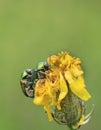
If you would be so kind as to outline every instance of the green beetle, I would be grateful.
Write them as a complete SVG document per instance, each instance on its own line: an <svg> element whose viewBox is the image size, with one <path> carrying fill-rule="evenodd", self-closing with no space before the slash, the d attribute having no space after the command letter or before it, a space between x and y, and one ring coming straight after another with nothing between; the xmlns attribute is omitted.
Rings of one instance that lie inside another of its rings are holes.
<svg viewBox="0 0 101 130"><path fill-rule="evenodd" d="M34 89L36 82L40 79L42 79L46 77L45 71L49 70L50 69L50 65L46 62L39 62L39 63L35 68L31 70L32 69L28 69L24 70L21 76L21 78L20 82L22 90L25 95L26 96L32 98L34 97Z"/></svg>

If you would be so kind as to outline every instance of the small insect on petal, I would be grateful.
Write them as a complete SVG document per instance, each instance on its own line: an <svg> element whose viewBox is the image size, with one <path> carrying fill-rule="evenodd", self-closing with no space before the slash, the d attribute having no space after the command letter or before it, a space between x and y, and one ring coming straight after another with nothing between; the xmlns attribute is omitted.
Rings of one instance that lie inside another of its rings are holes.
<svg viewBox="0 0 101 130"><path fill-rule="evenodd" d="M77 129L81 126L87 123L90 119L94 110L94 106L91 111L88 115L85 116L85 102L83 101L88 101L91 97L85 86L86 86L85 83L83 73L84 73L81 66L81 62L80 58L77 58L73 57L66 52L62 52L57 55L53 55L47 58L46 62L40 62L33 70L29 70L32 72L30 74L29 71L24 71L27 73L23 73L22 79L21 80L22 84L22 89L25 95L32 98L30 92L33 92L33 103L37 105L41 105L45 108L44 109L47 114L50 121L54 120L55 121L60 124L65 125L66 125L73 130Z"/></svg>

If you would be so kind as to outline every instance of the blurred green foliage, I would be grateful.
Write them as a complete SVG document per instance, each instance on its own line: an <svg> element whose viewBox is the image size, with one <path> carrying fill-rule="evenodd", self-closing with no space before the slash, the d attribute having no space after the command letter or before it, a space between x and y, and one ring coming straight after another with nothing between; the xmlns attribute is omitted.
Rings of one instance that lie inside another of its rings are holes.
<svg viewBox="0 0 101 130"><path fill-rule="evenodd" d="M26 98L23 94L20 87L19 81L21 73L24 69L28 68L32 68L40 61L44 61L49 55L56 54L61 51L67 51L73 56L81 58L83 66L87 89L92 94L92 98L87 104L88 109L90 109L93 102L95 105L95 112L90 122L86 125L81 128L81 130L89 129L90 130L96 130L100 129L100 118L101 102L100 100L101 96L100 92L101 62L101 26L101 2L97 0L36 0L0 0L0 69L0 94L0 130L34 130L45 129L52 130L50 129L59 130L63 129L65 130L69 129L65 126L58 125L54 122L50 123L47 118L47 116L44 112L43 108L34 105L32 99Z"/></svg>

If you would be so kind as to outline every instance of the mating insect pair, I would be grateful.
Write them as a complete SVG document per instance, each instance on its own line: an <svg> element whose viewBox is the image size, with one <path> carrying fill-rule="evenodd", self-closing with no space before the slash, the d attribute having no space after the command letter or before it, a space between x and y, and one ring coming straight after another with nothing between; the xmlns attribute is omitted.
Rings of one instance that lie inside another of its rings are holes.
<svg viewBox="0 0 101 130"><path fill-rule="evenodd" d="M31 70L32 69L27 69L22 73L20 82L23 93L28 97L33 98L34 96L34 88L36 84L39 79L42 79L46 77L45 72L46 71L50 69L50 65L46 62L39 62L39 63L35 68Z"/></svg>

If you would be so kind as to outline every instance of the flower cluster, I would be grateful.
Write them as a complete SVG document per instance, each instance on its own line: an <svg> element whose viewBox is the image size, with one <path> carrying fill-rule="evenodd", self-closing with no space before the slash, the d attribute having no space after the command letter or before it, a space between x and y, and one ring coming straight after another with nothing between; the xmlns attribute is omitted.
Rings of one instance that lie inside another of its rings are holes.
<svg viewBox="0 0 101 130"><path fill-rule="evenodd" d="M81 62L79 58L76 58L71 56L66 52L61 52L61 53L57 55L53 55L47 59L48 64L49 62L50 68L50 69L45 72L46 78L42 79L39 80L36 84L35 89L35 93L34 100L33 102L37 105L43 105L45 110L47 113L50 121L54 119L56 121L61 124L65 124L75 129L76 129L83 124L85 120L85 116L84 112L85 110L83 101L86 101L91 97L87 90L86 91L83 75L83 71L81 67Z"/></svg>

